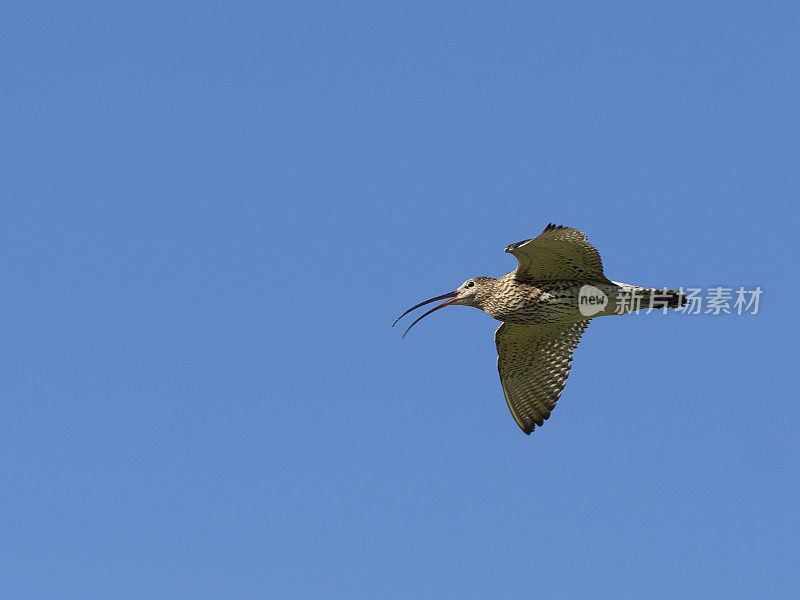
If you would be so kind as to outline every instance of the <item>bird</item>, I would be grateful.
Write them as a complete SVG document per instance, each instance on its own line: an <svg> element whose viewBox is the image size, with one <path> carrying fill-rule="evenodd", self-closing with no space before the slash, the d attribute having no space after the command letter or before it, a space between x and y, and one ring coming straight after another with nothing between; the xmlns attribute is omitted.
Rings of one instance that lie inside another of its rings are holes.
<svg viewBox="0 0 800 600"><path fill-rule="evenodd" d="M392 325L414 310L433 302L444 300L411 323L402 337L424 317L447 306L463 305L480 309L501 323L494 335L498 356L497 364L502 391L511 414L522 431L529 435L549 418L563 391L571 369L573 354L591 319L601 316L624 314L645 308L678 309L686 304L687 296L681 290L649 288L612 281L605 276L599 252L578 229L549 223L537 237L508 245L504 250L517 258L517 268L499 278L482 276L469 278L457 290L426 300L405 311Z"/></svg>

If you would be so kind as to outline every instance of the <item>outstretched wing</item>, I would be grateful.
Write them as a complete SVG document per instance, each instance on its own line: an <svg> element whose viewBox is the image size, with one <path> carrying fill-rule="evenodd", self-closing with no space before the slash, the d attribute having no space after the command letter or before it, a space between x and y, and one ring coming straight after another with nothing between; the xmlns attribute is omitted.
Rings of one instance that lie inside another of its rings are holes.
<svg viewBox="0 0 800 600"><path fill-rule="evenodd" d="M542 427L544 420L548 419L561 394L570 370L573 352L588 324L588 320L573 323L541 325L524 325L504 323L496 330L495 339L498 352L498 369L505 398L515 420L525 433L530 435L537 424Z"/></svg>
<svg viewBox="0 0 800 600"><path fill-rule="evenodd" d="M515 275L518 280L534 282L559 281L587 281L611 283L604 275L601 259L598 251L589 243L586 235L577 229L549 224L540 235L535 238L515 243L506 247L505 251L514 255L518 260L518 266Z"/></svg>

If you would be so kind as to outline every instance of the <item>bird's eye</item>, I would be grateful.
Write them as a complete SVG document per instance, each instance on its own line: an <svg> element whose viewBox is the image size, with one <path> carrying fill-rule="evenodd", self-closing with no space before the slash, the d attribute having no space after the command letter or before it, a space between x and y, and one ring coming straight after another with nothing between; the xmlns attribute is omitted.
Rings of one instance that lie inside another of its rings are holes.
<svg viewBox="0 0 800 600"><path fill-rule="evenodd" d="M467 285L467 287L473 287L475 285L473 281L470 281Z"/></svg>

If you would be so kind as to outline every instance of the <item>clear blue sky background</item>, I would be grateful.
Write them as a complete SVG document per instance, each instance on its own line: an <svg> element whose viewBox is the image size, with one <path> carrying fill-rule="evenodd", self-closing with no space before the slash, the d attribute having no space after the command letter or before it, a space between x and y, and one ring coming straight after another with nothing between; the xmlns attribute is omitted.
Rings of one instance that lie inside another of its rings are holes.
<svg viewBox="0 0 800 600"><path fill-rule="evenodd" d="M800 16L795 3L291 3L18 3L0 8L2 198L0 295L1 593L4 598L755 598L796 598L800 592L797 363L797 202L800 191ZM594 320L578 350L570 382L552 418L530 438L520 432L508 412L496 377L493 319L474 309L452 308L428 318L404 340L388 325L410 304L453 289L470 275L502 275L516 265L503 246L534 235L550 220L582 228L599 248L612 279L656 286L762 286L759 316L632 316Z"/></svg>

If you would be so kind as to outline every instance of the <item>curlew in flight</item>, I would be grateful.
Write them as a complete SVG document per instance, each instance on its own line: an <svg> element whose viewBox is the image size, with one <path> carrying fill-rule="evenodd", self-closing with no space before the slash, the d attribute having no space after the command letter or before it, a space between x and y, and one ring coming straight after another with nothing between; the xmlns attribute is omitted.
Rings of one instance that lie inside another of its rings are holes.
<svg viewBox="0 0 800 600"><path fill-rule="evenodd" d="M591 318L606 315L623 314L643 308L678 308L686 303L686 297L681 291L652 289L611 281L605 277L599 252L588 242L586 235L576 229L549 224L538 237L506 246L505 250L518 258L517 269L499 278L473 277L462 284L457 290L420 303L403 313L395 322L413 310L434 301L447 300L416 319L406 330L403 336L422 318L444 306L463 305L479 308L502 323L495 333L500 381L509 409L520 428L528 435L548 419L565 386L575 349Z"/></svg>

